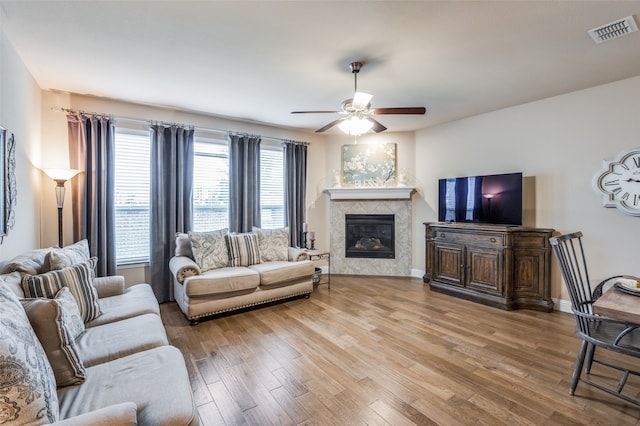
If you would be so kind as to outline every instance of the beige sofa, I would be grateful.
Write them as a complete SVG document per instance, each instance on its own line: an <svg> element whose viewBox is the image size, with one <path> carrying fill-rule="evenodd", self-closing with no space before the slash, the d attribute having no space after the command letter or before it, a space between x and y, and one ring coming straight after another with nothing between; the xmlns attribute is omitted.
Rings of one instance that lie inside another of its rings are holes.
<svg viewBox="0 0 640 426"><path fill-rule="evenodd" d="M192 326L204 317L288 298L304 296L308 297L313 290L312 276L315 268L303 249L288 247L288 234L281 230L262 230L254 228L255 237L259 247L254 255L253 260L239 263L250 263L244 266L231 266L233 257L228 251L230 247L221 241L215 242L215 238L229 238L225 230L208 233L207 239L213 235L212 245L219 243L218 255L223 256L217 264L206 259L207 253L198 256L198 244L204 245L205 239L196 240L196 233L176 234L176 251L169 264L173 277L174 298ZM279 251L273 250L275 246L279 246ZM239 234L246 236L254 236L247 234ZM230 258L225 259L225 253Z"/></svg>
<svg viewBox="0 0 640 426"><path fill-rule="evenodd" d="M48 273L50 252L64 253L64 249L37 249L0 264L0 362L10 359L18 365L14 370L23 372L33 368L28 377L0 386L0 423L23 424L98 425L198 425L200 421L194 402L184 358L178 349L168 344L157 301L148 283L126 287L123 278L118 276L91 279L99 311L96 317L81 324L82 318L71 320L74 310L63 310L63 296L75 303L73 276L82 276L86 261ZM41 279L51 284L67 280L55 298L26 298L25 282L32 283ZM47 306L54 311L51 321L43 306ZM84 318L81 303L77 303L79 313Z"/></svg>

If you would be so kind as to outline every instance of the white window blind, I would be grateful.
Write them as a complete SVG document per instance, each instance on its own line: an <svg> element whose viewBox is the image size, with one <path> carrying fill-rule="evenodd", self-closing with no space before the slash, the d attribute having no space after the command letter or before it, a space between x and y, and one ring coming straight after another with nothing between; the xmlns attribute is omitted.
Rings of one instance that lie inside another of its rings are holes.
<svg viewBox="0 0 640 426"><path fill-rule="evenodd" d="M226 141L202 138L196 138L194 145L193 208L194 218L193 231L210 231L228 227L229 185L229 163L228 146Z"/></svg>
<svg viewBox="0 0 640 426"><path fill-rule="evenodd" d="M148 262L150 254L150 140L149 133L127 133L118 130L115 137L115 216L116 260L118 265Z"/></svg>
<svg viewBox="0 0 640 426"><path fill-rule="evenodd" d="M271 146L261 143L260 164L260 192L261 214L261 228L278 228L283 227L285 222L284 213L284 175L283 152L281 146Z"/></svg>

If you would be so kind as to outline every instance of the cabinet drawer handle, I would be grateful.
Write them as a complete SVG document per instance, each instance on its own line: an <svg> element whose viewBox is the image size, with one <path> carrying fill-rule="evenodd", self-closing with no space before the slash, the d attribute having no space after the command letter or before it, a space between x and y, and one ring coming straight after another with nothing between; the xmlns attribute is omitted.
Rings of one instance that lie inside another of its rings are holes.
<svg viewBox="0 0 640 426"><path fill-rule="evenodd" d="M490 240L490 242L495 243L497 241L495 237L491 237Z"/></svg>
<svg viewBox="0 0 640 426"><path fill-rule="evenodd" d="M441 233L440 236L441 238L445 238L445 233Z"/></svg>

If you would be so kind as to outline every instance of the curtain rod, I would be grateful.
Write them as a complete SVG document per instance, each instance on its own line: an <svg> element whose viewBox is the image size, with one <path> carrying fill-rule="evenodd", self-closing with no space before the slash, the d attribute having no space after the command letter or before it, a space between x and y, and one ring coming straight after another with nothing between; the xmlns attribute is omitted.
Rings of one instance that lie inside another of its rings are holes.
<svg viewBox="0 0 640 426"><path fill-rule="evenodd" d="M157 123L168 125L178 125L190 127L182 123L151 120L147 120L139 118L123 116L78 110L61 107L51 107L51 110L57 112L62 112L76 114L85 114L103 116L110 116L119 119L150 124ZM222 133L249 134L246 132L242 132L223 129L211 128L196 126L191 126L196 130L209 131ZM307 146L311 143L303 141L296 141L289 139L260 135L261 138L273 140L282 142L302 144Z"/></svg>

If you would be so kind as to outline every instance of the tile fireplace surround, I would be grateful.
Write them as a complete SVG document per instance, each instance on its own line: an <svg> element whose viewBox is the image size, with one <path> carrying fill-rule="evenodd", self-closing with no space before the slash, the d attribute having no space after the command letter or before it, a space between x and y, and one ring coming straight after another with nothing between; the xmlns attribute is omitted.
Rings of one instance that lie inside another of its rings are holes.
<svg viewBox="0 0 640 426"><path fill-rule="evenodd" d="M369 187L367 188L331 188L326 190L330 197L330 229L331 273L352 275L411 276L411 249L412 245L411 236L411 194L415 188L409 187ZM395 259L345 258L345 214L393 214L395 218Z"/></svg>

